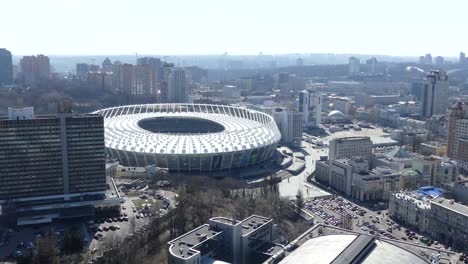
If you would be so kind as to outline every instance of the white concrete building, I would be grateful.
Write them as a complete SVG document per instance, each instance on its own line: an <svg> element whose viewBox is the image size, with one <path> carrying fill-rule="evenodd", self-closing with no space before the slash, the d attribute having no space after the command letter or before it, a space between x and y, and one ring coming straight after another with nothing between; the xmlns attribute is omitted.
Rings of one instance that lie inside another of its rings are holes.
<svg viewBox="0 0 468 264"><path fill-rule="evenodd" d="M333 97L332 99L331 97L333 104L333 109L341 112L346 115L350 115L351 113L352 107L352 103L350 99L345 97Z"/></svg>
<svg viewBox="0 0 468 264"><path fill-rule="evenodd" d="M428 228L428 219L430 208L430 200L421 196L421 195L416 192L398 192L390 195L389 202L389 207L388 212L390 217L397 220L402 223L417 229L421 232L427 232Z"/></svg>
<svg viewBox="0 0 468 264"><path fill-rule="evenodd" d="M171 72L168 77L168 98L169 102L174 103L188 103L189 87L188 81L186 77L185 70L181 68L173 68Z"/></svg>
<svg viewBox="0 0 468 264"><path fill-rule="evenodd" d="M345 138L341 138L333 139L329 144L329 159L332 160L356 157L361 157L368 161L372 161L372 142L369 137L349 137Z"/></svg>
<svg viewBox="0 0 468 264"><path fill-rule="evenodd" d="M301 145L303 129L303 113L299 112L296 110L277 108L273 111L273 116L280 131L281 135L281 141L284 143L289 144L296 147L300 147Z"/></svg>
<svg viewBox="0 0 468 264"><path fill-rule="evenodd" d="M369 169L369 162L360 158L353 159L344 159L324 161L317 161L316 166L316 180L333 188L353 198L363 201L388 200L391 192L399 191L399 183L400 173L385 167L378 167L372 170Z"/></svg>
<svg viewBox="0 0 468 264"><path fill-rule="evenodd" d="M168 264L190 264L213 263L228 263L237 264L260 263L272 256L284 248L280 245L272 243L273 237L273 223L272 219L255 215L253 215L241 221L222 217L216 217L209 219L208 223L192 230L168 242L168 248L169 252L168 259Z"/></svg>

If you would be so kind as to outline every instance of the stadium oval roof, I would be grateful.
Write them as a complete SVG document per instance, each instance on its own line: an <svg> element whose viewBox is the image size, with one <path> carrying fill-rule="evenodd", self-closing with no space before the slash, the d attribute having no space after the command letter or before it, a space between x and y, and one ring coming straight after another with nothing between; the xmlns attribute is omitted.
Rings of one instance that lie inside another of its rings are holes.
<svg viewBox="0 0 468 264"><path fill-rule="evenodd" d="M267 114L244 108L222 105L194 104L147 104L123 106L103 109L95 112L104 116L105 138L105 146L109 148L139 153L160 154L204 154L239 151L257 148L277 143L280 139L281 135L273 118ZM141 127L139 122L143 120L155 119L156 118L176 118L205 119L216 123L224 127L222 131L207 133L164 133L152 132Z"/></svg>

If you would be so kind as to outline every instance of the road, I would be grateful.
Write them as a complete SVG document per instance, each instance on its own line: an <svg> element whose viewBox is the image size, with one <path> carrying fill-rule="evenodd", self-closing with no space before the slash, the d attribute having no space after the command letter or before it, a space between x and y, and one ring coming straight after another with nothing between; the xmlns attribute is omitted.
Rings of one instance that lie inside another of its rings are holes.
<svg viewBox="0 0 468 264"><path fill-rule="evenodd" d="M315 161L320 159L320 156L328 156L328 148L314 148L314 145L313 145L304 141L302 142L303 146L302 151L305 152L305 168L302 172L295 176L292 176L288 173L284 173L283 180L279 184L279 190L280 196L285 198L294 199L298 192L300 190L305 198L310 198L331 195L328 192L310 184L306 181L308 176L315 171Z"/></svg>

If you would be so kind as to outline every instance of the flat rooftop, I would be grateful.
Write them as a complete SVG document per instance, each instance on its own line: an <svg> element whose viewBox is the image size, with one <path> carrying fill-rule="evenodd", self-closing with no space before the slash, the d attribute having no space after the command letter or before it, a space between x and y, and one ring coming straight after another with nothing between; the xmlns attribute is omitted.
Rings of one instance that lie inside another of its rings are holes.
<svg viewBox="0 0 468 264"><path fill-rule="evenodd" d="M369 137L372 142L373 146L374 147L391 146L399 144L397 141L391 139L389 133L383 132L382 128L363 128L359 131L351 130L347 130L339 131L332 133L324 138L323 137L323 142L325 145L334 139L339 138L350 138L361 139L364 137Z"/></svg>
<svg viewBox="0 0 468 264"><path fill-rule="evenodd" d="M454 202L451 200L440 197L431 200L431 206L440 206L452 211L456 212L465 216L466 217L468 217L468 206L455 202Z"/></svg>
<svg viewBox="0 0 468 264"><path fill-rule="evenodd" d="M242 234L243 236L248 234L257 229L272 221L272 219L265 217L254 215L251 216L243 220L240 224L242 228Z"/></svg>
<svg viewBox="0 0 468 264"><path fill-rule="evenodd" d="M214 221L227 224L234 225L238 224L239 222L239 221L232 219L224 217L214 217L209 220Z"/></svg>
<svg viewBox="0 0 468 264"><path fill-rule="evenodd" d="M0 116L0 120L3 121L7 120L18 121L28 120L43 119L52 119L59 118L60 114L50 114L46 115L33 115L33 118L16 120L17 119L9 119L9 117L7 116ZM101 115L90 113L73 113L72 112L71 117L75 118L92 117L98 117Z"/></svg>
<svg viewBox="0 0 468 264"><path fill-rule="evenodd" d="M207 223L169 242L171 245L170 249L170 253L180 258L189 258L197 252L193 248L202 243L211 239L221 233L221 232L213 230Z"/></svg>

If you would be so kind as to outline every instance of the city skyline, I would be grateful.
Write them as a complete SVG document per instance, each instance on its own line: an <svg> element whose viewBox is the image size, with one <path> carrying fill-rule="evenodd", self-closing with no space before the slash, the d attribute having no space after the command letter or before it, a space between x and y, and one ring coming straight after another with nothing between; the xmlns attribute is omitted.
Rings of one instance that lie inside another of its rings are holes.
<svg viewBox="0 0 468 264"><path fill-rule="evenodd" d="M417 2L389 1L379 2L364 0L350 2L340 1L315 2L295 1L287 5L263 1L248 2L243 0L229 3L208 0L193 2L186 1L168 2L139 1L131 4L123 1L66 1L50 0L38 2L26 0L3 3L6 11L0 19L0 25L11 25L2 29L2 44L14 54L87 55L110 54L149 54L174 55L205 54L210 55L226 53L236 55L307 53L330 53L377 54L397 56L416 56L427 53L444 56L457 57L459 52L468 49L468 36L461 34L463 27L459 20L468 4L457 0L451 5L440 5L433 1L425 1L423 6ZM443 37L432 38L427 42L427 36L443 33ZM437 17L437 21L426 19L428 14Z"/></svg>

